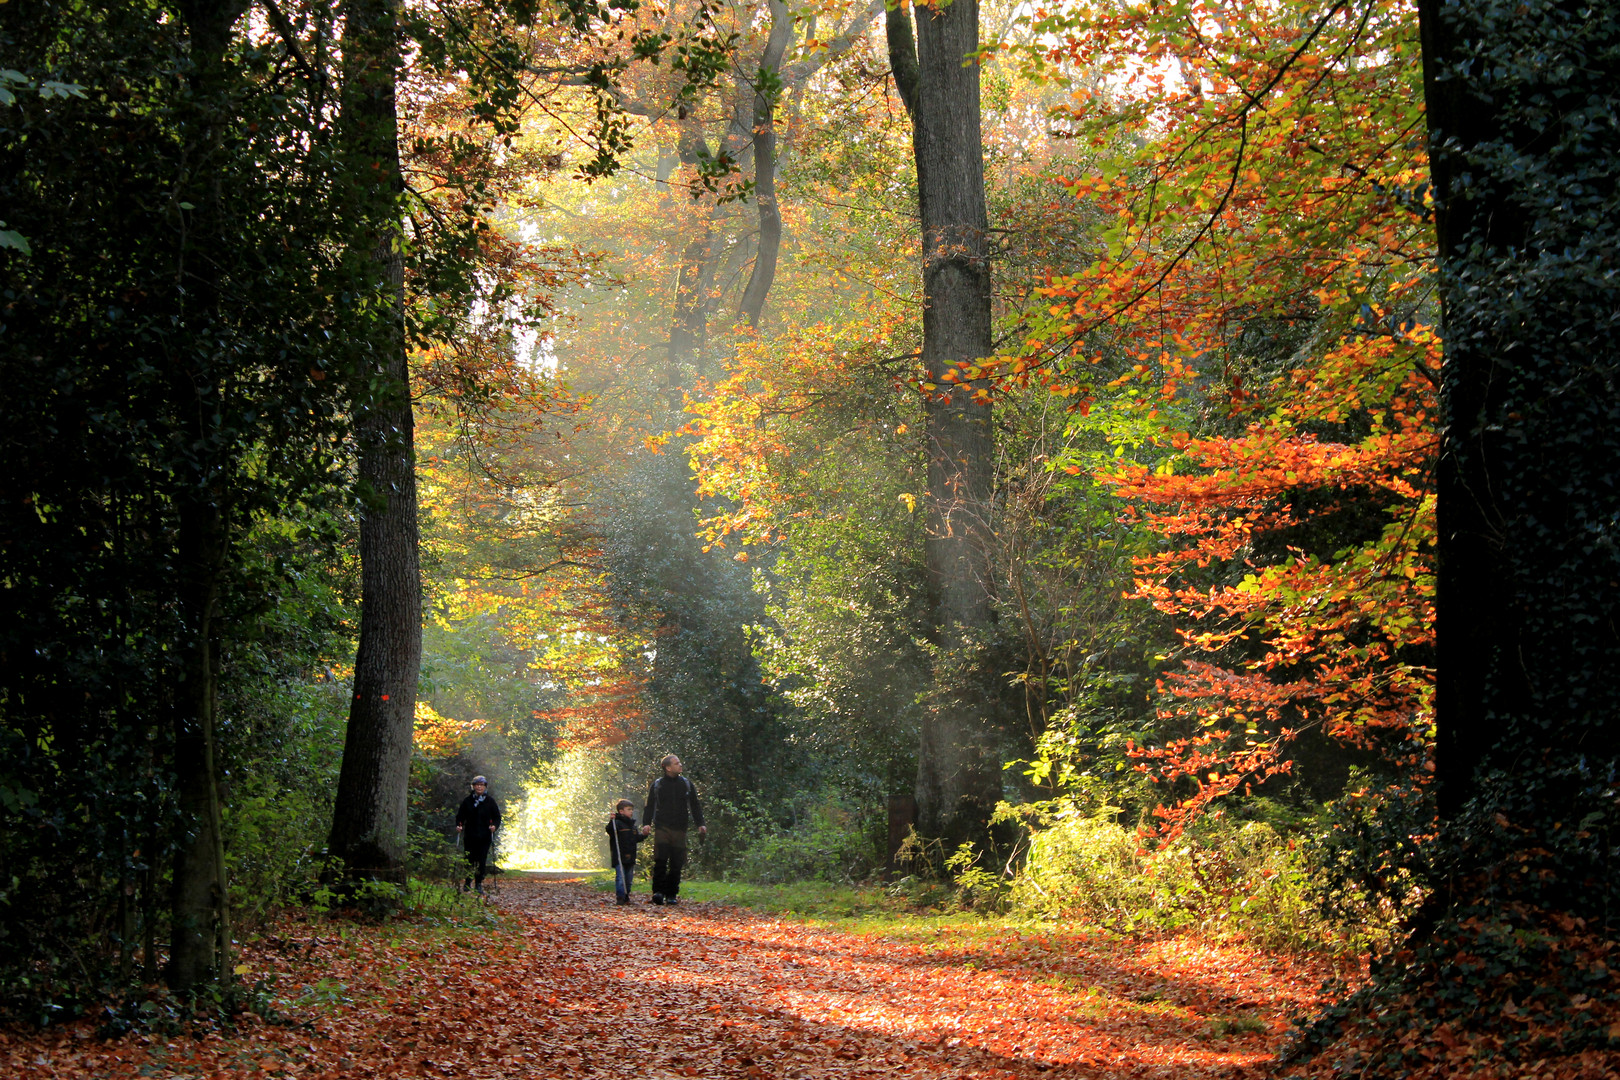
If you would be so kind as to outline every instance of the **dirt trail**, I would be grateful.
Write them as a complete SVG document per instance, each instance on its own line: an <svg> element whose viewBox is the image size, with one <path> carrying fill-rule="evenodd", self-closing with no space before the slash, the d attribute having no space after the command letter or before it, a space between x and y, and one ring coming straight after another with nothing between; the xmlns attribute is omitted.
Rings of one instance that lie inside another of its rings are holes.
<svg viewBox="0 0 1620 1080"><path fill-rule="evenodd" d="M94 1015L42 1029L0 1029L0 1075L73 1080L150 1077L172 1080L392 1080L410 1076L484 1080L733 1078L737 1080L843 1080L847 1078L1216 1077L1257 1076L1282 1036L1288 1015L1309 1006L1327 970L1303 960L1171 939L1145 942L1053 931L939 932L905 943L805 926L715 904L621 908L582 881L526 879L501 887L499 924L482 928L428 918L380 923L289 917L255 937L242 952L243 984L273 987L276 1004L268 1018L243 1013L226 1029L165 1030L161 1023L103 1040Z"/></svg>
<svg viewBox="0 0 1620 1080"><path fill-rule="evenodd" d="M1200 947L1181 942L1127 945L1116 941L1025 951L1026 941L905 944L811 928L712 904L614 907L609 898L571 882L521 881L505 886L499 905L523 921L522 935L542 951L554 1024L537 1033L519 1027L500 1033L545 1076L858 1078L863 1077L1240 1076L1268 1060L1290 1013L1309 1003L1324 972L1243 951Z"/></svg>

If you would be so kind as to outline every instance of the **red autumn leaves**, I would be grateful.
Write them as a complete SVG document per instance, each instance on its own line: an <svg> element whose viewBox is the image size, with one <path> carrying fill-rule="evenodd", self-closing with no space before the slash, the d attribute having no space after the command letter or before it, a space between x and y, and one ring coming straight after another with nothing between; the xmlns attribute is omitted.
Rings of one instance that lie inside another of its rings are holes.
<svg viewBox="0 0 1620 1080"><path fill-rule="evenodd" d="M654 1076L853 1078L857 1077L1236 1076L1268 1061L1292 1013L1310 1008L1329 964L1174 938L1135 941L1058 929L965 928L924 919L881 935L810 927L713 906L614 909L610 898L573 883L513 882L505 887L498 925L285 923L245 952L249 982L274 974L285 1023L245 1016L236 1032L192 1037L129 1036L108 1042L93 1037L93 1021L2 1036L0 1066L6 1074L72 1078L135 1076L459 1077Z"/></svg>

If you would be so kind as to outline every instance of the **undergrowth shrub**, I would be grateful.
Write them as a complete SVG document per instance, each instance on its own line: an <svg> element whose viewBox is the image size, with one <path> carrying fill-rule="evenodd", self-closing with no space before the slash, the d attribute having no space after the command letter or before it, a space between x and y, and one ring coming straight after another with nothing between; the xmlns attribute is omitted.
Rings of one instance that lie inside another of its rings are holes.
<svg viewBox="0 0 1620 1080"><path fill-rule="evenodd" d="M1436 825L1428 787L1372 793L1334 824L1340 858L1326 872L1343 882L1346 868L1361 862L1360 876L1391 896L1423 895L1423 902L1408 913L1409 936L1373 952L1368 979L1309 1021L1286 1056L1302 1060L1292 1075L1326 1079L1351 1075L1377 1080L1413 1077L1611 1077L1620 1073L1620 841L1620 762L1586 754L1544 755L1508 770L1481 771L1476 778L1478 794L1452 818ZM1427 830L1399 845L1380 840L1388 829L1416 820ZM1377 862L1356 855L1369 846L1381 850Z"/></svg>
<svg viewBox="0 0 1620 1080"><path fill-rule="evenodd" d="M329 815L325 796L307 791L282 789L271 780L259 775L240 786L223 810L233 918L252 925L265 919L275 908L297 901L318 878Z"/></svg>
<svg viewBox="0 0 1620 1080"><path fill-rule="evenodd" d="M1031 831L1025 862L998 892L987 887L985 868L968 869L957 881L974 895L1013 912L1043 918L1078 918L1122 931L1188 929L1216 938L1239 937L1265 946L1286 948L1329 947L1348 949L1364 947L1387 930L1377 923L1351 924L1323 913L1309 849L1268 821L1209 817L1176 839L1150 849L1136 830L1121 823L1113 807L1090 813L1071 806L1046 815Z"/></svg>
<svg viewBox="0 0 1620 1080"><path fill-rule="evenodd" d="M864 880L879 866L882 856L873 830L874 814L830 799L813 806L793 824L783 825L760 813L741 812L729 805L723 807L728 826L743 833L731 859L721 869L724 879L766 884L811 880L846 883Z"/></svg>

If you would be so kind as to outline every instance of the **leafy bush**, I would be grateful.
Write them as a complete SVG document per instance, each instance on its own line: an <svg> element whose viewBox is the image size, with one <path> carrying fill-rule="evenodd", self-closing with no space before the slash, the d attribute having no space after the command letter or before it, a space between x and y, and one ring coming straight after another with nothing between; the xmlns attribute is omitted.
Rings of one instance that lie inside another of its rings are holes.
<svg viewBox="0 0 1620 1080"><path fill-rule="evenodd" d="M330 818L323 800L307 790L281 789L264 777L255 777L223 808L233 917L252 923L263 919L276 907L293 901L318 879L321 847Z"/></svg>
<svg viewBox="0 0 1620 1080"><path fill-rule="evenodd" d="M332 801L337 779L348 695L339 683L289 677L275 678L269 661L245 649L244 663L232 666L235 676L221 698L229 712L221 728L230 741L225 759L231 778L222 811L233 920L249 926L268 917L275 908L300 901L321 876L323 851L332 819Z"/></svg>
<svg viewBox="0 0 1620 1080"><path fill-rule="evenodd" d="M748 837L721 874L728 880L773 884L811 880L848 883L866 879L882 861L873 829L874 815L830 799L811 808L795 826L777 824L762 813L740 813L738 807L725 803L721 808L729 826L747 831Z"/></svg>
<svg viewBox="0 0 1620 1080"><path fill-rule="evenodd" d="M1120 930L1189 928L1214 937L1240 936L1264 945L1280 947L1352 946L1362 944L1380 929L1377 925L1354 928L1323 915L1307 849L1266 821L1210 818L1172 842L1149 851L1136 831L1121 824L1110 806L1089 814L1072 807L1046 816L1031 833L1027 857L1006 888L1004 903L1013 910L1045 918L1078 917ZM992 895L976 878L972 886L982 896Z"/></svg>
<svg viewBox="0 0 1620 1080"><path fill-rule="evenodd" d="M1386 897L1423 896L1421 907L1407 901L1409 935L1373 953L1368 980L1303 1028L1289 1056L1303 1059L1295 1076L1448 1077L1494 1069L1494 1075L1611 1076L1620 1057L1620 979L1615 978L1620 933L1620 878L1615 865L1620 835L1620 764L1585 754L1544 754L1515 769L1477 773L1478 795L1451 819L1437 824L1426 792L1396 789L1368 794L1336 823L1324 877L1342 887L1352 873ZM1392 837L1417 822L1425 832Z"/></svg>

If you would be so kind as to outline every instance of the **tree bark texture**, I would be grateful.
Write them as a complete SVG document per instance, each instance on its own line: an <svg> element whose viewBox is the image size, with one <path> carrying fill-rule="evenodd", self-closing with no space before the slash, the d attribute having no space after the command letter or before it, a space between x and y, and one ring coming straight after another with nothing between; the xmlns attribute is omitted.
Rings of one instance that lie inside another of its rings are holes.
<svg viewBox="0 0 1620 1080"><path fill-rule="evenodd" d="M991 287L980 117L980 68L964 61L978 49L978 9L975 0L954 0L949 5L915 8L915 34L912 13L902 7L887 12L890 65L912 122L922 240L923 314L922 365L934 389L927 400L927 526L925 550L934 628L941 653L933 700L921 733L916 791L919 830L927 835L954 837L979 834L1000 795L1000 766L992 720L995 707L975 657L994 621L991 557L992 441L990 405L974 401L971 387L941 381L958 363L979 361L992 354Z"/></svg>
<svg viewBox="0 0 1620 1080"><path fill-rule="evenodd" d="M747 320L751 328L758 329L767 297L774 282L782 238L782 221L776 193L776 147L775 108L781 85L780 70L785 50L794 38L794 17L783 0L770 0L771 28L761 60L753 110L753 152L755 176L754 200L756 205L759 234L754 264L739 306L739 315Z"/></svg>
<svg viewBox="0 0 1620 1080"><path fill-rule="evenodd" d="M1438 470L1437 719L1436 767L1442 816L1459 816L1494 775L1520 786L1557 756L1577 775L1614 759L1620 745L1620 414L1620 285L1613 276L1620 153L1613 72L1620 61L1620 18L1613 7L1493 0L1419 0L1444 315L1443 432Z"/></svg>
<svg viewBox="0 0 1620 1080"><path fill-rule="evenodd" d="M407 824L407 800L415 702L422 647L419 553L413 419L406 350L399 196L403 189L397 138L396 78L400 63L397 0L351 0L345 5L343 134L361 216L357 250L369 266L382 306L371 321L356 403L362 509L360 525L362 608L351 708L329 842L330 853L341 859L351 879L403 880Z"/></svg>

